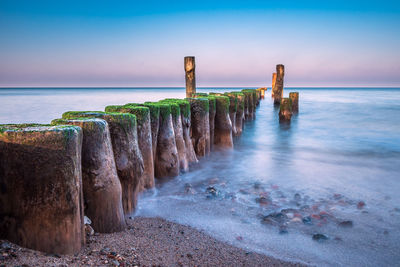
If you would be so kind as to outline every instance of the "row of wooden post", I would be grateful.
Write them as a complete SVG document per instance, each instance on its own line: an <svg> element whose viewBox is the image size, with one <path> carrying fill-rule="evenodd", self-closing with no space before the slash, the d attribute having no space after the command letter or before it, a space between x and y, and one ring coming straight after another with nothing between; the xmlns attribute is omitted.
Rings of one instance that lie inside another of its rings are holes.
<svg viewBox="0 0 400 267"><path fill-rule="evenodd" d="M271 94L275 106L279 106L280 111L279 112L279 122L286 123L291 121L292 114L298 113L299 107L298 103L299 103L299 92L290 92L288 98L283 98L284 78L284 65L278 64L276 67L276 72L273 73L272 78L272 87Z"/></svg>
<svg viewBox="0 0 400 267"><path fill-rule="evenodd" d="M184 58L189 98L184 99L166 99L159 102L147 102L143 104L130 103L120 106L107 106L104 111L73 111L64 113L61 119L52 120L51 125L28 124L0 125L0 238L5 238L22 246L51 253L70 254L78 252L85 242L84 216L89 217L96 232L116 232L126 228L125 217L131 215L135 210L138 193L154 186L154 178L172 177L189 170L191 164L195 164L199 158L206 156L216 148L233 148L233 136L239 136L243 130L243 120L254 120L256 108L265 89L249 89L238 92L200 94L195 92L195 65L193 60Z"/></svg>

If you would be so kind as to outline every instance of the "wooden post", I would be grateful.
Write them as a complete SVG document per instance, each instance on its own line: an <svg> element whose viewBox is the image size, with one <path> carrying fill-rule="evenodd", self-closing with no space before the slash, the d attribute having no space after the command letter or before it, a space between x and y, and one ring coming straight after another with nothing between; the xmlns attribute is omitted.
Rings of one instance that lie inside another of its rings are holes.
<svg viewBox="0 0 400 267"><path fill-rule="evenodd" d="M191 135L192 141L197 157L203 157L209 154L210 150L210 134L209 111L209 102L208 98L186 98L190 102L191 110Z"/></svg>
<svg viewBox="0 0 400 267"><path fill-rule="evenodd" d="M123 231L126 226L122 202L122 187L117 172L108 124L104 119L90 118L79 118L70 120L60 119L52 120L52 125L73 125L81 127L83 131L82 154L82 174L83 194L85 202L85 214L91 219L93 228L96 232L109 233Z"/></svg>
<svg viewBox="0 0 400 267"><path fill-rule="evenodd" d="M113 151L118 175L122 188L122 202L125 215L128 216L134 212L137 204L138 193L140 180L143 174L144 169L144 165L138 142L136 116L128 113L112 113L97 111L70 111L64 113L62 116L63 119L71 119L84 117L93 118L99 118L107 121L109 127Z"/></svg>
<svg viewBox="0 0 400 267"><path fill-rule="evenodd" d="M272 76L272 85L271 92L271 96L274 97L275 92L276 88L275 87L276 83L276 79L277 73L274 72Z"/></svg>
<svg viewBox="0 0 400 267"><path fill-rule="evenodd" d="M230 101L229 110L229 116L231 121L232 127L232 132L233 136L235 136L237 135L236 122L236 114L238 106L238 100L235 94L231 93L225 93L224 95L228 96Z"/></svg>
<svg viewBox="0 0 400 267"><path fill-rule="evenodd" d="M292 100L289 98L282 98L280 103L279 120L281 123L284 122L289 122L291 121L292 111Z"/></svg>
<svg viewBox="0 0 400 267"><path fill-rule="evenodd" d="M184 58L185 77L186 81L186 97L188 98L193 97L193 96L196 92L196 88L195 69L195 57L191 56L188 56Z"/></svg>
<svg viewBox="0 0 400 267"><path fill-rule="evenodd" d="M140 180L139 192L143 191L145 188L148 189L154 187L154 162L152 144L152 135L151 122L150 109L144 106L130 105L128 104L123 106L107 106L105 109L106 112L114 112L129 113L135 115L137 120L137 127L138 141L140 152L141 152L144 166L143 174Z"/></svg>
<svg viewBox="0 0 400 267"><path fill-rule="evenodd" d="M279 105L281 101L283 94L284 76L284 65L280 64L279 63L276 67L276 80L275 87L274 100L274 104Z"/></svg>
<svg viewBox="0 0 400 267"><path fill-rule="evenodd" d="M184 137L182 119L181 113L180 102L179 100L167 99L165 99L160 101L160 103L165 103L170 104L171 108L171 112L174 132L175 136L175 141L179 159L179 167L183 172L187 172L189 169L189 163L187 155L187 151L185 142Z"/></svg>
<svg viewBox="0 0 400 267"><path fill-rule="evenodd" d="M21 246L48 253L69 254L78 253L85 242L83 210L82 181L81 162L82 132L81 128L74 126L11 125L0 125L0 239L6 239Z"/></svg>
<svg viewBox="0 0 400 267"><path fill-rule="evenodd" d="M295 113L297 113L299 109L299 104L298 106L299 98L299 92L290 92L289 95L289 97L292 101L292 111Z"/></svg>
<svg viewBox="0 0 400 267"><path fill-rule="evenodd" d="M225 96L216 96L216 106L215 129L214 145L219 147L226 148L233 148L232 129L232 125L231 121L229 117L229 110L230 102L229 97Z"/></svg>

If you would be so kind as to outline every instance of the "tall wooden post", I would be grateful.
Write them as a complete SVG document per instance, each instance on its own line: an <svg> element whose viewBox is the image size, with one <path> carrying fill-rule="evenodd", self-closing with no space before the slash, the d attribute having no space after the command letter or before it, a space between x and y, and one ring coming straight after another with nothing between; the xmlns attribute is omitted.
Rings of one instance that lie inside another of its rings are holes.
<svg viewBox="0 0 400 267"><path fill-rule="evenodd" d="M194 97L192 96L196 93L196 89L195 70L195 57L191 56L188 56L184 58L185 77L186 81L186 96L187 98Z"/></svg>
<svg viewBox="0 0 400 267"><path fill-rule="evenodd" d="M277 73L276 77L275 90L276 88L274 95L274 104L280 105L278 104L280 104L283 93L284 75L284 65L280 64L279 63L276 67L276 73Z"/></svg>
<svg viewBox="0 0 400 267"><path fill-rule="evenodd" d="M272 76L272 86L271 91L271 95L273 98L276 90L275 86L276 84L276 75L278 75L274 72Z"/></svg>

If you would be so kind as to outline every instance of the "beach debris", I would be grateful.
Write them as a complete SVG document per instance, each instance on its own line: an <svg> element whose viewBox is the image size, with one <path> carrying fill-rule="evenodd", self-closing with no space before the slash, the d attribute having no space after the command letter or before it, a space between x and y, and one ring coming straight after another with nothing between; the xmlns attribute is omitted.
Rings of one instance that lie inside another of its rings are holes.
<svg viewBox="0 0 400 267"><path fill-rule="evenodd" d="M302 218L302 222L306 225L313 225L312 220L310 216L307 216Z"/></svg>
<svg viewBox="0 0 400 267"><path fill-rule="evenodd" d="M312 239L316 241L321 242L325 241L329 239L326 235L318 233L316 235L315 233L312 237Z"/></svg>
<svg viewBox="0 0 400 267"><path fill-rule="evenodd" d="M347 221L342 221L338 223L338 226L345 228L349 228L353 227L353 222L350 220L345 220Z"/></svg>
<svg viewBox="0 0 400 267"><path fill-rule="evenodd" d="M288 229L286 225L282 225L280 226L279 227L279 234L287 234L288 233Z"/></svg>
<svg viewBox="0 0 400 267"><path fill-rule="evenodd" d="M261 218L263 223L273 224L277 224L282 223L287 219L286 215L280 212L276 212L269 214Z"/></svg>
<svg viewBox="0 0 400 267"><path fill-rule="evenodd" d="M209 185L217 184L219 181L219 179L215 177L216 178L213 178L208 181Z"/></svg>
<svg viewBox="0 0 400 267"><path fill-rule="evenodd" d="M258 203L261 205L267 205L271 203L272 202L271 198L263 196L259 196L261 197L257 197L255 200L257 204Z"/></svg>
<svg viewBox="0 0 400 267"><path fill-rule="evenodd" d="M207 197L208 199L215 198L219 197L220 195L220 191L215 188L216 187L210 186L206 188Z"/></svg>
<svg viewBox="0 0 400 267"><path fill-rule="evenodd" d="M364 201L359 201L357 204L357 208L359 209L363 209L365 206L366 205Z"/></svg>
<svg viewBox="0 0 400 267"><path fill-rule="evenodd" d="M196 192L192 185L193 184L187 183L186 182L184 186L185 188L185 193L188 194L196 194Z"/></svg>

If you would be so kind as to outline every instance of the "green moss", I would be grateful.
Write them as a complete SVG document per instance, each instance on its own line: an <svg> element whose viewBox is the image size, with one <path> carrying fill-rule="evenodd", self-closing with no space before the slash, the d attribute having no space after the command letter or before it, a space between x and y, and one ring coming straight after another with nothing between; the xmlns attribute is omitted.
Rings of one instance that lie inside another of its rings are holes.
<svg viewBox="0 0 400 267"><path fill-rule="evenodd" d="M112 106L107 106L105 109L106 112L128 113L135 115L138 123L142 123L146 121L147 121L150 116L150 109L147 107L143 106L139 106L132 104L129 104L121 106L116 105Z"/></svg>
<svg viewBox="0 0 400 267"><path fill-rule="evenodd" d="M181 115L181 110L179 102L179 100L169 99L163 99L165 100L161 100L160 103L166 103L170 105L171 105L171 113L173 118L176 118Z"/></svg>
<svg viewBox="0 0 400 267"><path fill-rule="evenodd" d="M238 100L236 94L228 93L224 93L224 95L228 96L230 100L230 112L236 112L238 107Z"/></svg>
<svg viewBox="0 0 400 267"><path fill-rule="evenodd" d="M98 118L103 119L110 123L115 123L119 125L125 132L127 132L136 127L137 122L136 121L136 116L132 114L128 113L113 112L91 111L72 111L68 112L65 112L62 116L63 119L76 119L74 120L81 118Z"/></svg>
<svg viewBox="0 0 400 267"><path fill-rule="evenodd" d="M209 95L207 93L203 93L200 92L196 93L192 96L195 97L206 97Z"/></svg>
<svg viewBox="0 0 400 267"><path fill-rule="evenodd" d="M222 96L223 94L224 93L210 92L209 91L209 95L218 96Z"/></svg>
<svg viewBox="0 0 400 267"><path fill-rule="evenodd" d="M168 118L169 115L172 114L172 110L171 105L170 103L160 103L159 101L160 113L161 119L163 120L167 118ZM176 107L179 109L179 106Z"/></svg>
<svg viewBox="0 0 400 267"><path fill-rule="evenodd" d="M194 103L198 104L205 113L208 113L209 111L209 99L207 98L200 97L198 98L186 98L190 103Z"/></svg>
<svg viewBox="0 0 400 267"><path fill-rule="evenodd" d="M217 107L221 107L227 111L225 112L229 112L230 101L229 97L225 96L216 96Z"/></svg>
<svg viewBox="0 0 400 267"><path fill-rule="evenodd" d="M289 110L291 111L292 109L292 99L290 98L282 98L281 100L280 107L280 111Z"/></svg>
<svg viewBox="0 0 400 267"><path fill-rule="evenodd" d="M190 117L190 105L189 101L183 99L179 99L169 98L170 99L165 99L160 101L161 103L165 102L170 103L174 103L178 105L179 105L180 110L180 114L184 114L182 115L186 118Z"/></svg>

